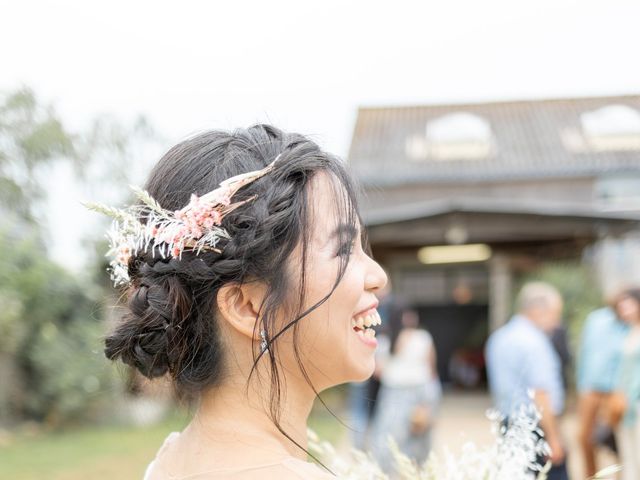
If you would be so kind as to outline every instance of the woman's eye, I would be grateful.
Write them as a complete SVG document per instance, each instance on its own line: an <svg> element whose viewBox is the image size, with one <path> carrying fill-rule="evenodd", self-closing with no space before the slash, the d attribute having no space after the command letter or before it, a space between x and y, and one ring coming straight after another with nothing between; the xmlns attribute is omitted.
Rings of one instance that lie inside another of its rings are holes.
<svg viewBox="0 0 640 480"><path fill-rule="evenodd" d="M355 246L355 239L351 241L343 244L342 244L338 251L337 256L350 256Z"/></svg>

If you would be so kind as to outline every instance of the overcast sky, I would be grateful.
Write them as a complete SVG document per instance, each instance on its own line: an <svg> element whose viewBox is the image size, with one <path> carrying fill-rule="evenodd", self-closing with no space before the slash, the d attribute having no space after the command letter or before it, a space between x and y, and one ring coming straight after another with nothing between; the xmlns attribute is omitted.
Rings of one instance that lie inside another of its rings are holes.
<svg viewBox="0 0 640 480"><path fill-rule="evenodd" d="M143 113L164 136L166 147L191 133L208 128L232 128L262 121L311 135L327 149L346 156L358 105L417 104L569 96L640 93L640 27L640 2L636 0L540 0L524 2L511 0L373 1L157 1L105 1L0 0L0 89L8 90L24 83L34 88L43 100L53 103L68 123L80 129L97 114L112 113L125 122ZM79 229L73 222L63 223L74 199L67 188L52 186L53 236ZM55 248L56 258L77 267L65 249Z"/></svg>

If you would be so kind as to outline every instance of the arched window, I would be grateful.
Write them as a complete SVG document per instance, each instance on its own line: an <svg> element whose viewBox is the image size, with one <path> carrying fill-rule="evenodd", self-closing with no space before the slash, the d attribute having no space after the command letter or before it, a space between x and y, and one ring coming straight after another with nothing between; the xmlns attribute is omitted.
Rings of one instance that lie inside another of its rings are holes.
<svg viewBox="0 0 640 480"><path fill-rule="evenodd" d="M640 111L626 105L613 104L598 109L583 113L580 117L580 124L579 129L568 129L563 132L562 137L566 148L577 153L582 152L617 151L640 150Z"/></svg>
<svg viewBox="0 0 640 480"><path fill-rule="evenodd" d="M415 134L407 138L405 145L405 150L409 158L416 161L425 160L458 160L481 159L491 156L494 151L494 142L490 124L483 117L467 112L456 112L442 116L427 122L424 135Z"/></svg>

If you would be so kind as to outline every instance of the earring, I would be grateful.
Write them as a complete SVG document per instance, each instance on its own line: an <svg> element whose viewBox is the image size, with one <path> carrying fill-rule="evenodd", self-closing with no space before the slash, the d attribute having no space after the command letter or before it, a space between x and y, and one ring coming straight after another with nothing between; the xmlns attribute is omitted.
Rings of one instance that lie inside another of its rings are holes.
<svg viewBox="0 0 640 480"><path fill-rule="evenodd" d="M261 350L261 352L266 352L264 351L268 350L268 344L266 336L266 332L263 328L260 332L261 342L261 346L260 344Z"/></svg>

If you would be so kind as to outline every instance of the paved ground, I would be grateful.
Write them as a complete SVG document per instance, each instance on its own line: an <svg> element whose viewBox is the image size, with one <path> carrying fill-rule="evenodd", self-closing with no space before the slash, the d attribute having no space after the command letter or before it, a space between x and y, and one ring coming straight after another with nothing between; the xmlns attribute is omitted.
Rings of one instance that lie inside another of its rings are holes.
<svg viewBox="0 0 640 480"><path fill-rule="evenodd" d="M436 432L434 445L437 451L445 445L452 451L458 451L465 442L472 441L479 446L485 445L493 441L489 422L485 415L486 410L492 405L489 395L484 393L457 393L445 393ZM562 422L562 428L569 451L569 464L570 478L577 480L585 478L581 464L581 458L576 443L577 424L572 402L569 402L570 407ZM616 463L616 459L604 450L599 457L599 465L602 467Z"/></svg>
<svg viewBox="0 0 640 480"><path fill-rule="evenodd" d="M485 445L492 442L491 425L485 414L491 406L491 400L488 395L476 393L449 393L444 395L437 426L434 437L434 448L439 449L446 445L451 451L457 451L466 442L471 441L478 445Z"/></svg>

